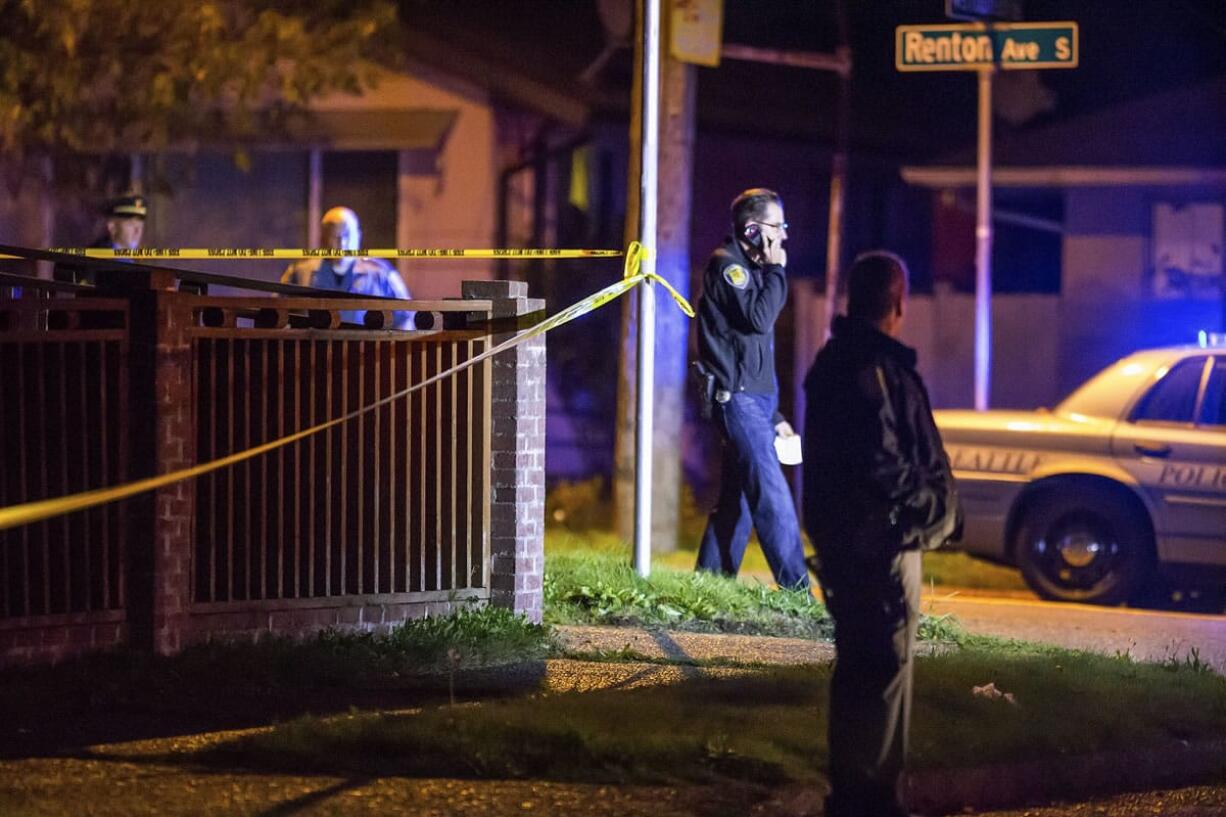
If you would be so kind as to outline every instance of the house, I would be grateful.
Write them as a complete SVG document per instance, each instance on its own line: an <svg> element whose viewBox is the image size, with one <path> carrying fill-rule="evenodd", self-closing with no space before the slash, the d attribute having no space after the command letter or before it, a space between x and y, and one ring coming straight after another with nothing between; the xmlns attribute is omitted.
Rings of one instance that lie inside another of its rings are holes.
<svg viewBox="0 0 1226 817"><path fill-rule="evenodd" d="M997 339L1000 356L1032 356L1035 337L1056 338L1052 363L1062 394L1108 363L1141 347L1193 342L1199 330L1218 331L1226 324L1226 293L1222 253L1226 197L1226 79L1225 75L1200 83L1132 100L1067 120L999 137L994 146L993 184L998 224L1031 236L1055 236L1058 254L1049 259L1056 268L1039 275L1057 282L1058 302L1041 326L1016 326L1019 335ZM974 153L964 152L941 164L904 166L901 176L910 184L932 192L935 230L941 229L942 202L957 200L975 187ZM974 243L944 247L944 254L933 259L934 268L963 268ZM1026 201L1054 201L1056 206L1038 214L1024 212Z"/></svg>

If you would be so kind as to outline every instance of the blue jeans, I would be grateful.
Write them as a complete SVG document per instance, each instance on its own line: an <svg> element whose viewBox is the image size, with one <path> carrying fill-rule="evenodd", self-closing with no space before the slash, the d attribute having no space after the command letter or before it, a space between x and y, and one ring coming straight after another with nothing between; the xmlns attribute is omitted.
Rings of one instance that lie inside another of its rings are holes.
<svg viewBox="0 0 1226 817"><path fill-rule="evenodd" d="M774 449L775 430L772 420L777 404L777 396L734 392L728 403L716 404L715 410L723 433L723 454L719 500L709 519L699 550L697 568L734 577L739 571L752 527L756 529L764 553L779 586L787 588L809 588L809 578L804 562L799 526L792 497Z"/></svg>

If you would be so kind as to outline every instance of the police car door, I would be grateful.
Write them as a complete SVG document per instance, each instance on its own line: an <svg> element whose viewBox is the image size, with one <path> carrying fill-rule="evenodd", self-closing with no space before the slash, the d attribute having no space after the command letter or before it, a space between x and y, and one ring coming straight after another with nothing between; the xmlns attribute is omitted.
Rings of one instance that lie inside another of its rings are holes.
<svg viewBox="0 0 1226 817"><path fill-rule="evenodd" d="M1113 453L1119 463L1135 477L1150 501L1160 561L1193 564L1226 564L1226 431L1222 403L1223 379L1226 375L1226 358L1200 355L1175 362L1137 403L1128 416L1121 419L1113 440Z"/></svg>

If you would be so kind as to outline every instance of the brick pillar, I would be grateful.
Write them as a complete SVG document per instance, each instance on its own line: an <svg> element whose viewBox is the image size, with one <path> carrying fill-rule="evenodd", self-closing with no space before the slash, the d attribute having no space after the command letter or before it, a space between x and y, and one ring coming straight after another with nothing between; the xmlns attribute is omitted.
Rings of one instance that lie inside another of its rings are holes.
<svg viewBox="0 0 1226 817"><path fill-rule="evenodd" d="M538 623L542 616L542 598L545 477L546 340L543 335L492 358L491 501L491 602L519 613ZM524 317L544 310L544 300L527 298L527 283L515 281L468 281L461 286L464 299L492 300L493 333L490 340L496 345L514 336L516 330L534 322Z"/></svg>
<svg viewBox="0 0 1226 817"><path fill-rule="evenodd" d="M170 272L135 270L115 274L99 273L99 286L130 298L129 376L130 380L128 417L129 475L131 480L171 472L195 464L195 445L191 345L186 333L192 312L182 306ZM193 481L177 483L129 500L127 613L133 645L162 654L173 654L182 648L189 614L194 505Z"/></svg>

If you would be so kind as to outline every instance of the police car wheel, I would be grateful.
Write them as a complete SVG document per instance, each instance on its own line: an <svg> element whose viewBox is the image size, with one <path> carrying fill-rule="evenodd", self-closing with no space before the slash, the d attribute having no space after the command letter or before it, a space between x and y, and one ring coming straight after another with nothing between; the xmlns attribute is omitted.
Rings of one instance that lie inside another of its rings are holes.
<svg viewBox="0 0 1226 817"><path fill-rule="evenodd" d="M1045 496L1028 510L1019 531L1017 558L1025 581L1034 592L1044 599L1110 605L1128 602L1141 592L1152 574L1153 550L1146 521L1112 492L1092 485L1071 487Z"/></svg>

